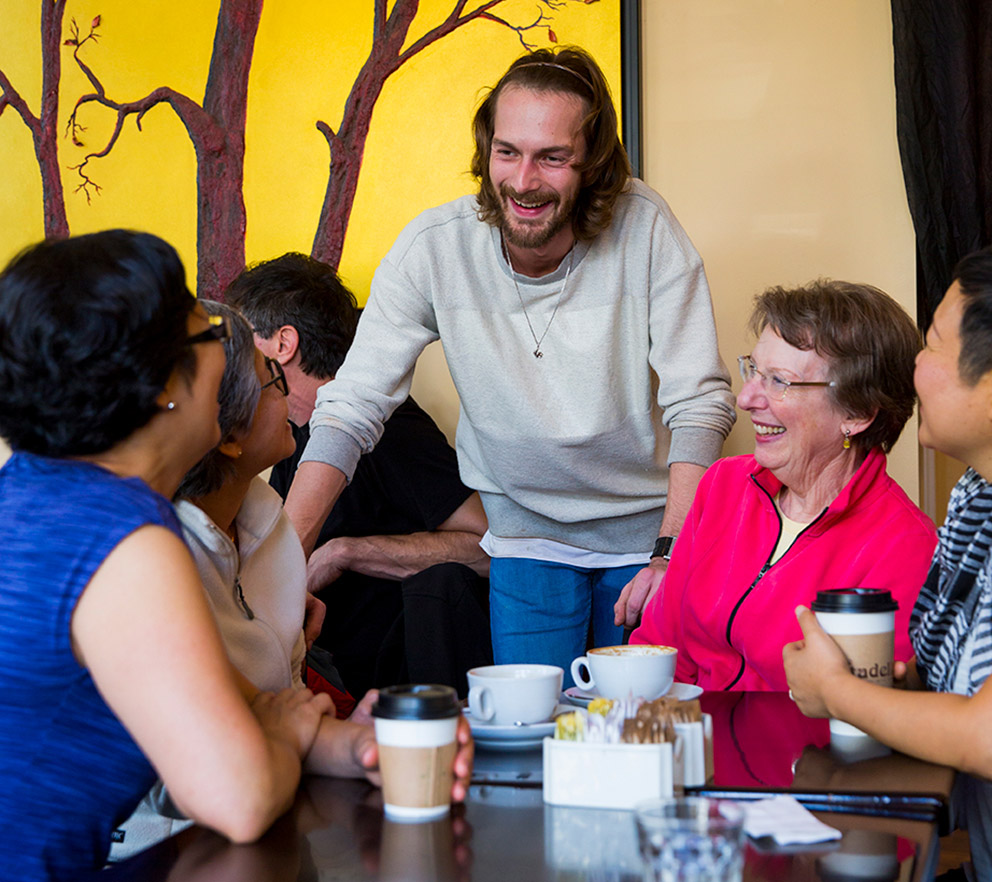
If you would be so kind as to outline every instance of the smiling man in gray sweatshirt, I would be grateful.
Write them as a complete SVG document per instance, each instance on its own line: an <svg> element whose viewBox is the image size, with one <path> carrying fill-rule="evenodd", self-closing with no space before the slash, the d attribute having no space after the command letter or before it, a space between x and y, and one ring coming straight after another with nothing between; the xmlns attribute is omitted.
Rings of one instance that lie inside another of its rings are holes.
<svg viewBox="0 0 992 882"><path fill-rule="evenodd" d="M490 570L493 647L496 662L545 662L565 667L584 650L591 619L596 646L621 642L619 622L632 619L663 578L667 558L704 469L716 459L735 418L728 374L719 356L710 297L701 259L664 200L631 174L605 78L593 59L580 49L541 50L518 58L489 94L474 118L476 150L471 169L480 182L479 193L427 211L408 225L378 268L353 347L334 381L320 389L309 440L286 505L309 553L323 520L363 454L374 447L391 412L408 395L416 359L427 344L440 338L461 405L456 444L462 480L481 494L491 528L481 544L493 559Z"/></svg>

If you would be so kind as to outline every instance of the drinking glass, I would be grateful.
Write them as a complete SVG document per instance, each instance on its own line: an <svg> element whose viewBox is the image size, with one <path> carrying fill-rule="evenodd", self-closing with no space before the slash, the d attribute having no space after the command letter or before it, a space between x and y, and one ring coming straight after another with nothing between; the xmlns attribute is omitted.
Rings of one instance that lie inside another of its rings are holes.
<svg viewBox="0 0 992 882"><path fill-rule="evenodd" d="M639 848L643 861L645 882L741 882L743 861L742 842L743 811L736 803L697 797L685 797L665 800L654 800L639 804L635 811Z"/></svg>

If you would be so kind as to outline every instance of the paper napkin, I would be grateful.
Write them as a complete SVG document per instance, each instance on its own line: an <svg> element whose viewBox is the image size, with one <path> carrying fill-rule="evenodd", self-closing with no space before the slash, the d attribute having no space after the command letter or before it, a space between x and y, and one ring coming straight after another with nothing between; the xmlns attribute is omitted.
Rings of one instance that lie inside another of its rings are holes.
<svg viewBox="0 0 992 882"><path fill-rule="evenodd" d="M815 817L792 796L780 795L771 798L748 802L739 803L745 812L744 830L752 838L771 837L780 845L803 844L838 839L842 837L842 832L821 822Z"/></svg>

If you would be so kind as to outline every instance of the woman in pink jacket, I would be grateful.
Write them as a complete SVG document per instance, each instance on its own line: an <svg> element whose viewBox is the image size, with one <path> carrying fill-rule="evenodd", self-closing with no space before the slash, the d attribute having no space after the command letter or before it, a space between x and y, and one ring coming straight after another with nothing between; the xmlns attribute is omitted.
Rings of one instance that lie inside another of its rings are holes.
<svg viewBox="0 0 992 882"><path fill-rule="evenodd" d="M818 590L855 586L888 589L897 601L895 655L899 661L912 657L907 623L937 540L933 524L886 473L886 453L897 439L914 406L913 365L920 343L916 325L892 299L874 287L820 280L797 290L770 289L757 298L750 326L758 338L751 354L738 358L744 384L737 405L750 415L755 431L755 454L717 461L703 477L658 592L649 600L631 642L673 645L679 650L676 679L714 690L786 690L781 644L802 637L793 611L798 604L810 604Z"/></svg>

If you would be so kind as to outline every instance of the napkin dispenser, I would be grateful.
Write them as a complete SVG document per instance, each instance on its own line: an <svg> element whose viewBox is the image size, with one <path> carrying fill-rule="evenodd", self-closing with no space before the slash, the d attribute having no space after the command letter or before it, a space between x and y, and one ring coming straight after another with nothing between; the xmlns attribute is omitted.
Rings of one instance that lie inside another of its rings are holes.
<svg viewBox="0 0 992 882"><path fill-rule="evenodd" d="M631 809L641 801L673 796L677 788L703 786L713 775L712 744L712 718L705 713L701 722L675 724L676 736L674 743L654 744L621 744L543 739L543 797L546 804L565 806L578 806L608 809Z"/></svg>

